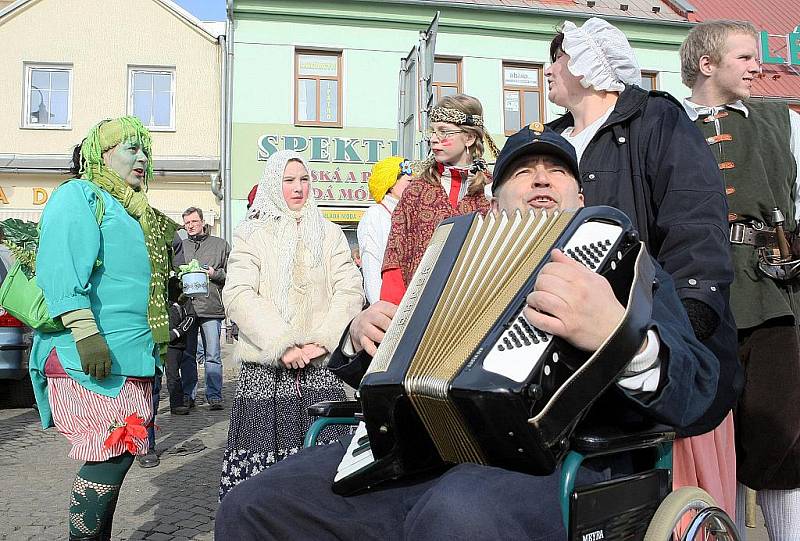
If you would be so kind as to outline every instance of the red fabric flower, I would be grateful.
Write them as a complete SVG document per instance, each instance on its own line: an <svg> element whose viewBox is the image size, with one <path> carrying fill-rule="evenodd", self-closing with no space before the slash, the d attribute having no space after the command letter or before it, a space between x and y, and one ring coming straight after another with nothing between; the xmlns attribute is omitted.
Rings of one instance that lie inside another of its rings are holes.
<svg viewBox="0 0 800 541"><path fill-rule="evenodd" d="M122 441L131 454L136 454L137 449L137 445L133 440L135 438L141 440L147 438L147 431L145 427L143 418L134 413L127 417L123 425L115 425L111 427L111 432L104 443L104 447L109 448Z"/></svg>

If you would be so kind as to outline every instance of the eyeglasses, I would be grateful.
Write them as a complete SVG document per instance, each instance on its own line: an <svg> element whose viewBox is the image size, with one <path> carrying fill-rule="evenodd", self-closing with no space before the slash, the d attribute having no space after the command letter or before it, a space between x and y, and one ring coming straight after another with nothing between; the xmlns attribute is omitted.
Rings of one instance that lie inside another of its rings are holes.
<svg viewBox="0 0 800 541"><path fill-rule="evenodd" d="M439 141L443 141L448 139L454 135L465 131L461 129L451 130L436 129L428 128L425 131L425 135L426 139L431 139L435 135Z"/></svg>

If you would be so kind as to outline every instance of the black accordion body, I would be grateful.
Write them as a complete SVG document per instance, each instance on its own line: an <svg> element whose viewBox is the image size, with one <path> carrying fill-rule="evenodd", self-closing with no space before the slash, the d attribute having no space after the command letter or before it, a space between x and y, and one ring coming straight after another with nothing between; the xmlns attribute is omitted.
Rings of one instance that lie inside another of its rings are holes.
<svg viewBox="0 0 800 541"><path fill-rule="evenodd" d="M568 436L596 398L614 382L641 346L650 319L654 268L627 216L611 207L593 207L573 211L520 213L482 216L475 214L450 218L438 226L391 324L359 388L363 420L339 468L333 488L339 494L353 494L385 481L424 472L449 463L471 462L535 474L550 474L568 449ZM608 279L620 303L627 308L624 320L596 353L582 351L529 325L522 315L527 294L532 291L539 272L555 247Z"/></svg>

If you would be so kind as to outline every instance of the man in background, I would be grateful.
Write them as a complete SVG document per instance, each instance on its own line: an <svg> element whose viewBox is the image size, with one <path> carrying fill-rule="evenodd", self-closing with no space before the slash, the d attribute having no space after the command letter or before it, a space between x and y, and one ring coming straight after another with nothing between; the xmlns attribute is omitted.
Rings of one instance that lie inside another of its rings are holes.
<svg viewBox="0 0 800 541"><path fill-rule="evenodd" d="M223 376L220 341L221 327L225 314L220 293L225 282L225 273L230 247L225 240L209 234L200 208L190 206L182 215L188 238L182 241L184 260L188 263L194 260L198 261L209 277L208 296L193 297L192 303L197 316L195 328L187 332L187 342L181 365L181 370L184 393L189 407L194 407L198 381L196 356L198 347L198 328L202 341L205 358L206 399L211 410L220 410L224 407L222 394Z"/></svg>

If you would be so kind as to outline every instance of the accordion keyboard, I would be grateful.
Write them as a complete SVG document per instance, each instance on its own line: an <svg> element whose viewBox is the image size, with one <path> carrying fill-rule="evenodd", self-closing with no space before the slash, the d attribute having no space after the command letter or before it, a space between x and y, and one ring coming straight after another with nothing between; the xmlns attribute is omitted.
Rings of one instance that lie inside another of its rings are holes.
<svg viewBox="0 0 800 541"><path fill-rule="evenodd" d="M538 365L551 341L553 336L529 325L521 309L509 323L507 328L500 337L484 360L483 367L487 371L499 374L517 382L523 382ZM616 255L610 252L623 232L622 227L612 224L590 221L583 224L569 240L563 250L566 255L581 263L595 272L610 258ZM550 368L545 366L545 376Z"/></svg>
<svg viewBox="0 0 800 541"><path fill-rule="evenodd" d="M365 423L361 421L358 426L341 462L338 467L334 482L354 474L367 467L374 462L373 454L370 448L370 444Z"/></svg>

